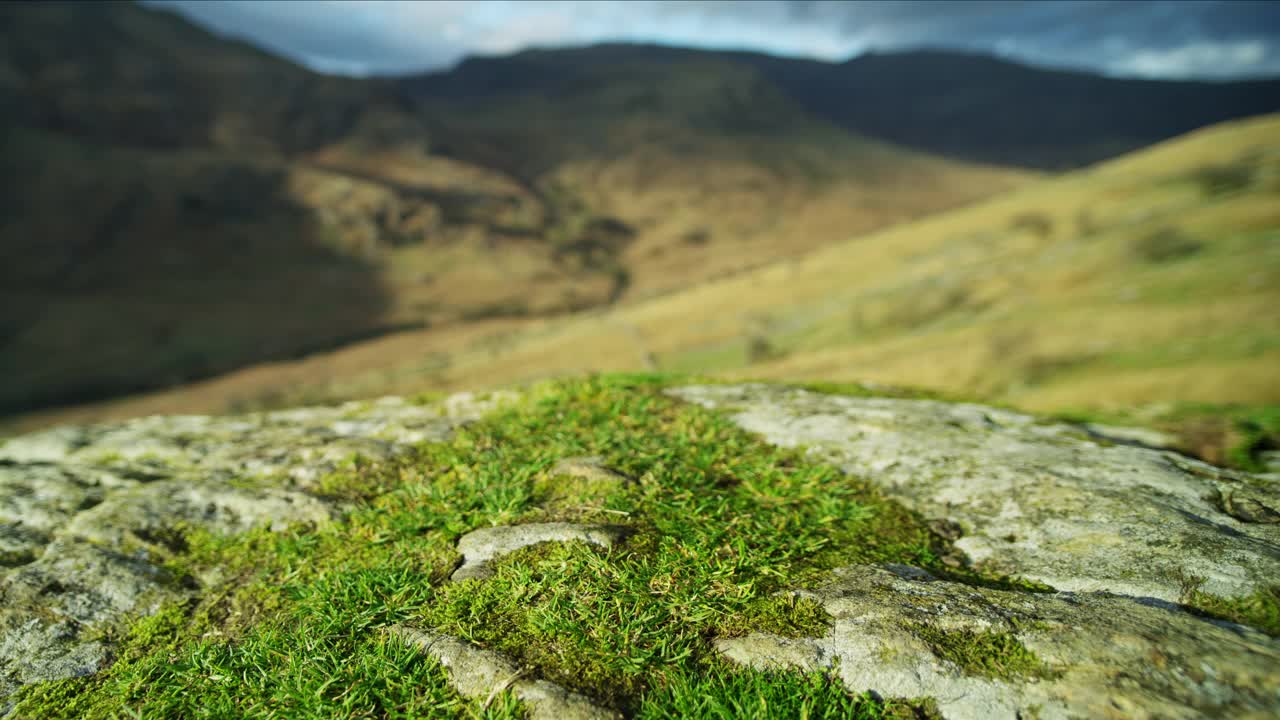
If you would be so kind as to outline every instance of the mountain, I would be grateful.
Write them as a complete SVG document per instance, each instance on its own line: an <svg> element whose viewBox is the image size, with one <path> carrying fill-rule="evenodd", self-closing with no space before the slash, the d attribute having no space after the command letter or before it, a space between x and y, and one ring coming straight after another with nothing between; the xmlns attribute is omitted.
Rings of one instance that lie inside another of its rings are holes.
<svg viewBox="0 0 1280 720"><path fill-rule="evenodd" d="M600 368L722 373L731 376L873 381L969 394L1040 410L1123 407L1151 403L1280 403L1280 320L1274 312L1280 293L1280 114L1219 125L1087 169L1048 179L978 204L831 244L804 256L593 316L567 320L507 338L496 358L478 353L455 353L451 369L423 384L461 385L504 376L515 379Z"/></svg>
<svg viewBox="0 0 1280 720"><path fill-rule="evenodd" d="M536 326L541 320L653 299L1024 186L1041 175L1037 168L1076 164L1162 137L1188 124L1270 107L1273 83L1146 83L1036 70L991 59L922 53L857 59L845 64L785 60L762 55L616 45L471 59L452 71L417 77L359 80L318 75L238 41L217 37L168 12L127 3L42 2L0 5L0 177L5 221L0 226L0 374L0 413L104 399L200 380L260 362L286 362L384 335L398 350L373 364L418 357L403 378L433 372L486 333ZM1133 107L1130 98L1149 98L1147 111Z"/></svg>
<svg viewBox="0 0 1280 720"><path fill-rule="evenodd" d="M981 203L830 244L800 257L608 310L514 327L401 333L288 364L263 365L177 390L94 407L29 417L28 428L54 422L178 412L205 412L445 389L480 388L596 370L695 373L734 378L780 378L903 385L1080 417L1156 424L1178 435L1183 448L1222 463L1230 447L1248 447L1241 461L1280 443L1280 381L1280 319L1274 311L1280 298L1280 114L1215 126L1099 165L1038 182Z"/></svg>
<svg viewBox="0 0 1280 720"><path fill-rule="evenodd" d="M320 76L241 42L216 37L171 13L150 10L125 2L42 2L0 4L0 29L4 42L0 58L0 105L8 122L117 146L151 149L211 148L291 155L322 147L364 130L381 122L385 141L393 142L397 133L412 140L422 129L412 120L393 84Z"/></svg>
<svg viewBox="0 0 1280 720"><path fill-rule="evenodd" d="M711 60L665 69L644 63L608 68L569 103L550 96L436 101L409 98L402 80L356 80L318 75L242 43L214 36L170 13L125 2L0 4L0 167L5 215L0 231L0 374L0 412L80 402L188 382L256 362L289 359L399 329L448 327L561 314L678 289L714 276L790 256L834 239L979 199L1026 181L1028 173L945 160L852 135L792 103L751 68ZM631 105L633 91L656 93L661 104L647 109Z"/></svg>
<svg viewBox="0 0 1280 720"><path fill-rule="evenodd" d="M1034 67L981 54L943 50L868 53L839 64L743 52L707 52L657 46L612 44L570 49L529 51L506 57L471 58L452 71L405 80L414 95L436 98L500 97L520 92L571 95L604 68L639 61L677 66L700 58L750 67L809 112L844 129L896 145L970 161L1045 170L1080 168L1217 122L1280 111L1280 79L1212 82L1110 78L1087 73ZM742 121L755 120L751 112Z"/></svg>

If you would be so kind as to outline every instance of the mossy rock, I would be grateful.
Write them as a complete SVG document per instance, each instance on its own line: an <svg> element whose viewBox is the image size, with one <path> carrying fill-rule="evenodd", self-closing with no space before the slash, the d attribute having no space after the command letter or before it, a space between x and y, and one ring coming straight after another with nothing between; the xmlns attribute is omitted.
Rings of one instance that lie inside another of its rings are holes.
<svg viewBox="0 0 1280 720"><path fill-rule="evenodd" d="M1277 597L1269 585L1277 525L1242 519L1240 508L1276 507L1272 481L1132 444L1099 442L1077 428L982 406L856 392L856 397L768 385L691 385L660 376L596 376L541 384L491 397L460 395L418 405L395 399L243 416L151 418L112 425L55 429L0 445L1 548L0 691L15 717L219 716L270 717L529 717L558 697L592 717L937 717L1091 716L1107 701L1128 715L1275 714ZM520 538L484 555L485 573L452 580L478 537ZM516 678L462 679L449 659L474 651L486 668L511 668ZM1124 521L1135 531L1115 533L1103 563L1090 550L1099 530ZM394 628L405 628L447 644L407 642ZM1152 667L1118 682L1141 655Z"/></svg>

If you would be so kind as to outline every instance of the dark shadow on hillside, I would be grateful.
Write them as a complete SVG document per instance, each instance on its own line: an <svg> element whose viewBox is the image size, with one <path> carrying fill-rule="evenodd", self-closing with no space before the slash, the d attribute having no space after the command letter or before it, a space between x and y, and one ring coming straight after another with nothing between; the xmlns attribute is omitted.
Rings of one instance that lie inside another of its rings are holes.
<svg viewBox="0 0 1280 720"><path fill-rule="evenodd" d="M696 50L644 45L605 44L588 47L525 51L511 55L468 58L450 71L400 78L401 91L425 105L510 101L534 95L547 96L578 114L594 88L630 82L641 72L660 79L659 88L682 82L691 63L721 62L720 68L751 68L805 110L844 129L901 146L963 160L1046 170L1062 170L1086 166L1214 123L1280 111L1280 79L1228 81L1186 81L1115 78L1080 72L1036 67L980 54L945 50L924 50L866 54L842 63L780 57L753 52ZM757 86L737 88L708 115L684 118L694 128L706 123L720 131L770 132L767 109L778 104ZM466 152L487 162L515 156L523 124L514 122L509 143L467 147ZM653 108L645 93L635 92L611 110L618 117ZM662 107L665 117L702 109L705 96L693 104Z"/></svg>
<svg viewBox="0 0 1280 720"><path fill-rule="evenodd" d="M295 357L395 329L384 324L392 299L373 265L289 194L284 167L247 158L193 151L160 153L108 147L56 134L0 127L0 378L0 412L9 413L95 400L188 382L257 362Z"/></svg>

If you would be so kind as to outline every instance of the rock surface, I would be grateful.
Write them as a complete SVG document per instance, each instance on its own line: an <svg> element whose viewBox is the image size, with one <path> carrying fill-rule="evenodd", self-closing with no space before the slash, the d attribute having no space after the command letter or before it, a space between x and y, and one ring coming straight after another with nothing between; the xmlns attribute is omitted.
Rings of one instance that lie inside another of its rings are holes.
<svg viewBox="0 0 1280 720"><path fill-rule="evenodd" d="M1039 594L988 589L938 579L904 566L853 566L834 571L826 585L794 593L820 604L834 620L830 632L820 638L784 638L760 632L716 641L716 650L738 663L828 670L853 692L871 691L885 697L933 697L947 718L1271 717L1280 715L1280 641L1252 629L1198 617L1175 603L1189 586L1230 597L1273 586L1280 575L1280 482L1275 477L1226 471L1151 447L1159 438L1114 428L1082 428L977 405L822 395L773 385L677 387L671 394L722 411L769 442L797 447L870 481L920 514L972 560L1000 572L1048 583L1058 591ZM324 495L324 477L352 455L387 459L422 441L444 440L457 425L478 417L504 399L460 395L427 407L394 399L244 416L148 418L114 425L61 428L9 440L0 445L0 715L6 696L27 683L93 673L109 664L113 649L99 630L201 591L210 578L174 577L162 561L182 550L190 529L231 532L325 522L345 511ZM525 674L508 659L435 631L398 627L391 632L440 660L460 693L485 702L509 688L536 718L618 718L583 696ZM552 522L479 529L458 539L463 562L452 579L484 579L499 556L542 542L584 542L611 548L631 530L625 526ZM607 498L633 481L593 457L571 457L531 476L530 491L544 506L582 509L583 497Z"/></svg>
<svg viewBox="0 0 1280 720"><path fill-rule="evenodd" d="M633 481L631 478L607 466L603 458L596 456L565 458L557 462L550 471L551 476L564 475L575 479L608 487L614 487L626 485Z"/></svg>
<svg viewBox="0 0 1280 720"><path fill-rule="evenodd" d="M490 700L503 690L509 690L526 705L530 720L621 720L621 714L596 705L588 698L547 681L526 679L521 668L500 654L480 648L462 640L443 634L401 626L389 628L391 635L420 649L441 663L457 691L467 698Z"/></svg>
<svg viewBox="0 0 1280 720"><path fill-rule="evenodd" d="M553 522L484 528L467 533L458 540L457 549L463 556L463 563L451 576L451 580L482 579L492 576L490 562L495 558L522 548L544 542L560 542L581 541L607 548L622 539L630 529L622 526Z"/></svg>
<svg viewBox="0 0 1280 720"><path fill-rule="evenodd" d="M671 395L728 412L737 424L780 446L805 446L810 454L878 484L886 493L932 520L958 524L962 534L955 544L973 560L999 572L1042 582L1058 590L1099 591L1177 602L1188 583L1203 578L1202 590L1222 596L1240 596L1277 583L1280 573L1280 525L1272 521L1280 504L1280 483L1268 477L1228 471L1166 451L1102 442L1073 426L979 405L882 398L841 397L767 385L688 386L671 390Z"/></svg>
<svg viewBox="0 0 1280 720"><path fill-rule="evenodd" d="M819 602L835 621L822 638L785 638L763 633L717 640L717 649L731 660L756 667L787 666L808 670L831 668L852 692L872 691L886 697L933 697L948 720L996 720L1004 718L1124 718L1275 717L1280 715L1280 642L1252 629L1201 619L1170 605L1098 593L1035 594L987 589L937 580L922 570L900 566L853 566L834 571L829 582L815 590L796 593ZM963 642L974 637L998 635L1018 642L1036 656L1037 669L1022 667L1023 672L985 674L939 650L939 635Z"/></svg>
<svg viewBox="0 0 1280 720"><path fill-rule="evenodd" d="M463 393L434 406L413 405L397 399L231 417L156 417L103 426L65 427L10 439L0 444L0 714L6 710L3 698L25 684L96 672L110 660L111 647L89 638L97 628L124 618L153 611L164 601L200 591L196 580L169 576L157 561L181 547L186 527L237 533L266 523L275 529L291 523L322 523L340 510L315 493L318 481L355 453L370 458L387 458L425 440L443 440L457 424L476 418L506 398L497 396L484 400Z"/></svg>

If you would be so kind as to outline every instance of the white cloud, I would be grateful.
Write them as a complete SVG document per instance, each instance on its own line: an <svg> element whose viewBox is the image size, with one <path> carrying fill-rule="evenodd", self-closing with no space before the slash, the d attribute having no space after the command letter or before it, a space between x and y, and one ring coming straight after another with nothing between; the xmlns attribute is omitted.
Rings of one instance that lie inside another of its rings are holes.
<svg viewBox="0 0 1280 720"><path fill-rule="evenodd" d="M480 33L473 41L471 47L485 54L508 54L528 47L566 44L576 40L574 17L566 13L551 11L532 13L509 22L502 23L486 28L487 32Z"/></svg>
<svg viewBox="0 0 1280 720"><path fill-rule="evenodd" d="M717 49L743 49L839 62L869 48L888 50L924 46L984 50L1015 59L1127 75L1158 77L1219 77L1280 71L1280 53L1275 50L1280 29L1280 3L1226 3L1194 1L1134 2L1125 0L1012 2L996 0L889 2L785 2L781 0L436 0L142 0L150 4L172 6L206 25L247 39L323 71L350 74L414 72L448 67L468 54L504 54L532 47L632 41Z"/></svg>
<svg viewBox="0 0 1280 720"><path fill-rule="evenodd" d="M1225 77L1264 71L1268 54L1266 46L1259 40L1230 43L1199 42L1166 49L1142 49L1122 57L1114 63L1114 70L1150 77Z"/></svg>

